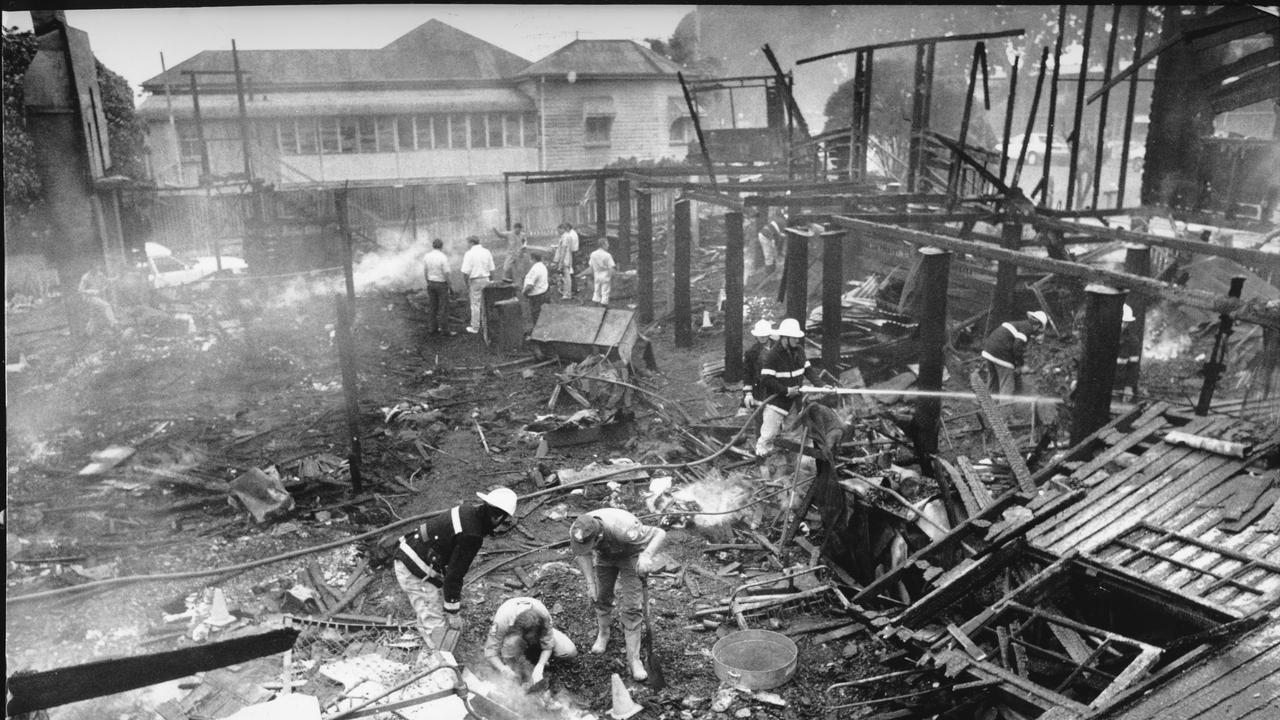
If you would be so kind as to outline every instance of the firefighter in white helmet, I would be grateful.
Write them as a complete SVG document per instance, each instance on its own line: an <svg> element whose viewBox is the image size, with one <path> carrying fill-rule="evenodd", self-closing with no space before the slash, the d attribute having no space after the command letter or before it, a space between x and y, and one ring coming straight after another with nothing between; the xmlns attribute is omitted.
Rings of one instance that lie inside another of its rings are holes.
<svg viewBox="0 0 1280 720"><path fill-rule="evenodd" d="M486 536L492 535L503 522L515 515L517 500L515 492L505 487L499 487L487 493L475 493L481 502L456 506L423 522L418 528L400 538L395 554L394 570L398 583L405 592L419 620L419 629L429 650L439 650L447 627L461 630L463 624L460 612L463 581Z"/></svg>
<svg viewBox="0 0 1280 720"><path fill-rule="evenodd" d="M759 384L765 397L769 398L764 409L760 434L756 447L756 456L766 457L773 452L773 443L780 431L784 420L797 409L801 387L806 379L813 385L819 382L817 369L810 364L804 352L803 341L805 335L798 321L793 318L785 318L779 324L775 332L780 340L765 356L760 369Z"/></svg>

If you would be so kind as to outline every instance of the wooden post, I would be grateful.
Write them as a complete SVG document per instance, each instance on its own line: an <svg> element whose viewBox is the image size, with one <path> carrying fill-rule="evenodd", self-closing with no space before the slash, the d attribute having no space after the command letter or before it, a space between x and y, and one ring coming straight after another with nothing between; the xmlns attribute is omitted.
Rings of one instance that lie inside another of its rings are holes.
<svg viewBox="0 0 1280 720"><path fill-rule="evenodd" d="M193 118L200 150L201 170L201 176L198 183L202 185L210 183L211 167L207 141L204 135L204 127L200 108L197 75L193 72L189 76L193 107Z"/></svg>
<svg viewBox="0 0 1280 720"><path fill-rule="evenodd" d="M924 247L917 250L921 260L919 271L924 295L919 331L920 363L916 386L925 391L940 391L942 387L946 330L949 272L951 253L934 247ZM922 468L933 469L927 456L936 454L938 447L938 432L941 409L941 399L936 397L919 397L916 402L915 423L917 430L916 449L921 455L918 459Z"/></svg>
<svg viewBox="0 0 1280 720"><path fill-rule="evenodd" d="M931 95L936 44L928 43L916 46L915 63L907 177L907 192L916 192L921 168L923 163L924 141L923 133L929 126Z"/></svg>
<svg viewBox="0 0 1280 720"><path fill-rule="evenodd" d="M607 186L605 177L599 175L595 180L596 231L598 239L603 239L607 237Z"/></svg>
<svg viewBox="0 0 1280 720"><path fill-rule="evenodd" d="M345 400L349 447L348 457L352 495L359 494L362 490L360 425L359 424L359 401L354 340L352 330L352 310L347 298L340 295L334 295L337 321L335 325Z"/></svg>
<svg viewBox="0 0 1280 720"><path fill-rule="evenodd" d="M1141 358L1143 341L1145 334L1145 317L1150 301L1147 296L1140 292L1135 292L1130 295L1128 302L1136 319L1131 323L1130 331L1137 340L1137 345L1139 353L1139 361L1133 366L1132 371L1135 384L1140 377ZM1144 277L1151 277L1151 247L1144 245L1132 245L1127 247L1123 271L1127 273Z"/></svg>
<svg viewBox="0 0 1280 720"><path fill-rule="evenodd" d="M638 302L637 306L638 320L641 325L647 325L654 320L654 295L653 272L654 268L653 235L652 194L647 191L639 191L636 198L637 230L637 288Z"/></svg>
<svg viewBox="0 0 1280 720"><path fill-rule="evenodd" d="M616 243L612 253L619 269L626 269L631 265L631 202L630 181L620 178L617 183L618 213L618 226Z"/></svg>
<svg viewBox="0 0 1280 720"><path fill-rule="evenodd" d="M841 347L841 336L842 320L841 297L844 283L843 272L843 246L852 236L851 232L845 233L828 235L823 238L822 299L822 344L821 355L823 367L834 376L838 376Z"/></svg>
<svg viewBox="0 0 1280 720"><path fill-rule="evenodd" d="M1067 5L1062 3L1059 8L1057 27L1057 35L1055 43L1053 68L1049 85L1050 93L1048 104L1048 111L1046 133L1047 142L1043 160L1042 175L1044 207L1052 208L1052 198L1049 191L1050 183L1050 170L1052 162L1053 149L1056 143L1056 128L1055 124L1060 66L1065 29Z"/></svg>
<svg viewBox="0 0 1280 720"><path fill-rule="evenodd" d="M691 252L691 226L690 200L678 200L674 207L674 246L673 263L674 277L673 300L675 346L681 348L693 347L693 339L690 276Z"/></svg>
<svg viewBox="0 0 1280 720"><path fill-rule="evenodd" d="M965 146L971 115L974 93L976 86L978 69L981 58L985 52L985 44L979 40L975 47L972 58L958 139L958 144L961 149ZM962 190L960 189L961 161L958 153L950 160L947 185L948 209L954 208L958 201L958 197Z"/></svg>
<svg viewBox="0 0 1280 720"><path fill-rule="evenodd" d="M1007 100L1006 113L1002 137L1002 151L999 174L1001 181L1005 181L1008 165L1009 144L1015 106L1018 73L1019 73L1020 56L1015 56L1011 71L1009 92Z"/></svg>
<svg viewBox="0 0 1280 720"><path fill-rule="evenodd" d="M1086 287L1086 304L1076 397L1071 427L1071 444L1076 445L1086 437L1109 422L1111 397L1114 383L1123 309L1127 292L1104 285L1092 284Z"/></svg>
<svg viewBox="0 0 1280 720"><path fill-rule="evenodd" d="M1222 313L1220 317L1218 330L1210 357L1203 366L1204 379L1194 414L1203 416L1208 414L1216 384L1226 368L1225 359L1229 337L1233 330L1234 320L1230 314ZM1228 294L1232 298L1240 298L1245 278L1238 276L1231 279Z"/></svg>
<svg viewBox="0 0 1280 720"><path fill-rule="evenodd" d="M510 176L504 173L503 181L504 203L504 207L505 229L510 231L512 223L511 218L510 178Z"/></svg>
<svg viewBox="0 0 1280 720"><path fill-rule="evenodd" d="M724 320L724 366L723 379L726 384L736 383L743 379L743 304L744 244L743 215L739 212L729 212L724 215L726 232Z"/></svg>
<svg viewBox="0 0 1280 720"><path fill-rule="evenodd" d="M1100 181L1102 172L1108 109L1109 91L1103 93L1100 101L1095 154L1094 171L1092 181L1092 196L1091 208L1098 208L1098 202L1101 188ZM1108 41L1103 81L1104 86L1109 85L1111 80L1121 11L1121 5L1117 4L1113 6L1113 13Z"/></svg>
<svg viewBox="0 0 1280 720"><path fill-rule="evenodd" d="M997 276L990 310L988 316L986 333L990 333L1002 323L1016 317L1015 304L1018 267L1013 262L1001 261L997 267ZM1022 227L1020 223L1006 221L1002 224L1001 247L1008 250L1018 251L1021 243Z"/></svg>
<svg viewBox="0 0 1280 720"><path fill-rule="evenodd" d="M788 230L786 240L786 263L784 280L785 284L785 295L786 317L796 318L803 328L806 323L807 313L808 246L809 238ZM797 214L793 211L789 217L794 218Z"/></svg>
<svg viewBox="0 0 1280 720"><path fill-rule="evenodd" d="M1015 187L1019 185L1029 141L1037 114L1046 72L1048 53L1048 47L1042 49L1040 64L1036 83L1022 144L1019 149L1012 180L1009 184ZM1042 180L1044 191L1041 195L1042 203L1046 208L1051 204L1047 187L1047 175ZM1049 162L1049 147L1046 147L1045 156L1041 159L1047 168ZM1049 115L1052 117L1052 108Z"/></svg>
<svg viewBox="0 0 1280 720"><path fill-rule="evenodd" d="M1130 78L1122 144L1118 190L1116 202L1116 208L1124 207L1125 192L1128 161L1130 156L1130 145L1137 92L1138 72L1134 72ZM1134 53L1132 61L1135 65L1142 56L1143 40L1147 10L1145 7L1139 7L1137 26L1134 42Z"/></svg>
<svg viewBox="0 0 1280 720"><path fill-rule="evenodd" d="M1093 25L1095 6L1091 4L1086 6L1086 18L1083 32L1081 64L1077 81L1076 102L1073 119L1072 134L1074 141L1070 145L1069 163L1065 207L1069 209L1074 208L1079 152L1083 144L1081 134L1089 55Z"/></svg>
<svg viewBox="0 0 1280 720"><path fill-rule="evenodd" d="M250 123L247 112L244 84L235 40L232 39L232 55L234 76L238 101L238 119L241 136L241 144L245 182L252 181L252 174L250 154Z"/></svg>

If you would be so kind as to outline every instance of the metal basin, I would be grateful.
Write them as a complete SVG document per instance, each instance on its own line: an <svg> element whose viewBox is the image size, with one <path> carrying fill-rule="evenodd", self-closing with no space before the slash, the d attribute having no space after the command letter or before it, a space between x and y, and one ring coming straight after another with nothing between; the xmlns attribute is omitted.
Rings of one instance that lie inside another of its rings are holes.
<svg viewBox="0 0 1280 720"><path fill-rule="evenodd" d="M717 641L712 649L716 675L723 681L731 681L741 687L752 690L762 690L774 688L788 682L794 675L798 653L797 645L787 636L767 630L744 630L731 633Z"/></svg>

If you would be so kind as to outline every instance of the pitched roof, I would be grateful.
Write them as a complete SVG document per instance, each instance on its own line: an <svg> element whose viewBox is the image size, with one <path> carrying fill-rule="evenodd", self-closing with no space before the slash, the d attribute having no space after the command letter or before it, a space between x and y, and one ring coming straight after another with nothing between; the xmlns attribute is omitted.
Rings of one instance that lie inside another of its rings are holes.
<svg viewBox="0 0 1280 720"><path fill-rule="evenodd" d="M532 99L513 88L415 88L394 90L319 90L268 94L255 97L245 105L247 116L255 118L305 117L344 115L397 114L461 112L528 112L536 109ZM162 120L171 114L177 118L188 119L194 117L193 104L188 96L174 97L171 102L162 94L153 94L142 101L136 112L139 117L151 120ZM228 119L238 117L238 102L235 94L225 93L202 95L200 99L201 116L206 119Z"/></svg>
<svg viewBox="0 0 1280 720"><path fill-rule="evenodd" d="M681 70L675 63L632 40L585 40L580 39L572 42L519 72L520 77L561 76L573 72L579 77L604 76L673 77Z"/></svg>
<svg viewBox="0 0 1280 720"><path fill-rule="evenodd" d="M528 65L528 61L503 49L433 18L380 49L294 50L243 50L238 52L241 68L251 74L253 88L259 89L277 86L311 86L369 82L492 81L509 77ZM161 91L167 82L180 91L190 85L184 71L232 70L231 51L205 50L143 83L144 88L153 92ZM207 76L201 79L202 85L230 85L229 76Z"/></svg>

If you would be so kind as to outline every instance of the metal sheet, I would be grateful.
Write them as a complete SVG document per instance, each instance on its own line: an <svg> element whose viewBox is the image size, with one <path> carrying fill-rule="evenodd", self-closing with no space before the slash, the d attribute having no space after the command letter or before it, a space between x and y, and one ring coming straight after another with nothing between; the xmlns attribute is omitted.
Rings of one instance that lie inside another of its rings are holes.
<svg viewBox="0 0 1280 720"><path fill-rule="evenodd" d="M568 360L579 360L593 354L615 355L628 365L632 362L632 352L639 337L634 312L628 310L552 303L544 306L530 337L533 342L542 343L548 351Z"/></svg>

